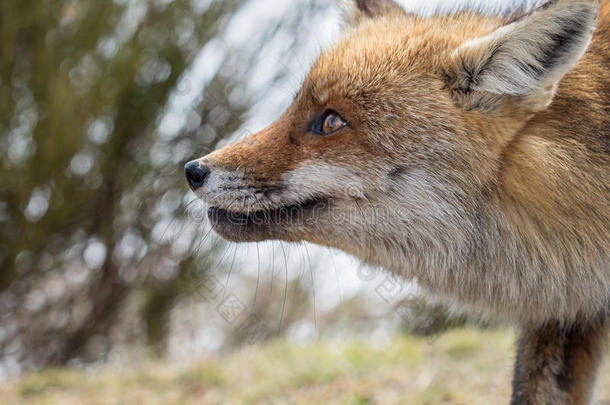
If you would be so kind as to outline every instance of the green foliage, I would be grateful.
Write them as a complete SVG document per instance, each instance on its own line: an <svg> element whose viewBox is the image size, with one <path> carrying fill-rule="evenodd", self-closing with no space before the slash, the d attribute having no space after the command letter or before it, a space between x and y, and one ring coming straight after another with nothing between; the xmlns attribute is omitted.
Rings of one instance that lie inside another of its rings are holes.
<svg viewBox="0 0 610 405"><path fill-rule="evenodd" d="M240 127L247 100L229 101L227 94L239 83L228 71L216 74L187 114L191 122L182 131L168 136L160 131L160 121L173 95L190 89L180 88L181 79L200 49L217 34L224 17L238 8L238 0L212 2L202 10L192 0L163 1L11 0L0 2L0 252L0 359L29 368L78 359L97 360L106 354L131 296L140 296L141 305L122 327L131 333L141 325L151 343L162 346L167 313L176 299L192 293L215 254L215 247L204 247L195 258L192 254L193 248L177 249L174 243L178 236L166 237L165 232L182 233L194 226L185 205L192 199L183 181L182 166L189 158L215 147L217 142ZM203 121L212 137L195 136ZM193 236L191 244L199 244L201 239Z"/></svg>

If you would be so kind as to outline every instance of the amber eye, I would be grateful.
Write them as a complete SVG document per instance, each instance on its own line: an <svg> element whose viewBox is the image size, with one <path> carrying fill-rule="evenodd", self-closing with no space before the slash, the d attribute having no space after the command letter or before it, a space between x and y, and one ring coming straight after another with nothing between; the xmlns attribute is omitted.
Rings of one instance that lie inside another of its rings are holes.
<svg viewBox="0 0 610 405"><path fill-rule="evenodd" d="M325 119L322 126L322 130L325 134L329 134L334 132L344 127L346 123L341 117L334 113L330 113Z"/></svg>
<svg viewBox="0 0 610 405"><path fill-rule="evenodd" d="M329 135L334 133L342 129L349 124L337 113L331 110L327 110L323 115L319 117L312 123L311 127L311 131L319 135Z"/></svg>

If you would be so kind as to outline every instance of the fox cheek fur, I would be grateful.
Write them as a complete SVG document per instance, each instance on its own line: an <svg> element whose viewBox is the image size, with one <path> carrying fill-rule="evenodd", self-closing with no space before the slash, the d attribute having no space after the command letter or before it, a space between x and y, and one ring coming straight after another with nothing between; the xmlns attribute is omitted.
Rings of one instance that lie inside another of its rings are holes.
<svg viewBox="0 0 610 405"><path fill-rule="evenodd" d="M504 20L471 13L423 18L407 13L392 0L343 0L345 35L318 58L292 106L276 123L259 133L198 160L189 182L199 195L210 204L214 227L223 237L234 240L306 240L338 248L418 283L432 294L482 313L515 321L522 330L513 385L513 404L588 404L607 336L610 307L610 118L608 101L610 97L610 2L589 0L552 0L531 13ZM315 126L326 122L332 131L322 132ZM296 222L289 211L297 210L304 216ZM232 214L238 216L239 224L226 220Z"/></svg>

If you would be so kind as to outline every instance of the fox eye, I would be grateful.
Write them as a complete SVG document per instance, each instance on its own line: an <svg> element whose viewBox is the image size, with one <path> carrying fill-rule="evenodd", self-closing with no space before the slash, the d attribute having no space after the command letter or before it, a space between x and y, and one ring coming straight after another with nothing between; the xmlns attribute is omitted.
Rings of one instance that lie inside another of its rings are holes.
<svg viewBox="0 0 610 405"><path fill-rule="evenodd" d="M337 112L331 110L327 110L323 115L318 118L312 123L311 130L314 133L318 135L329 135L334 133L349 125Z"/></svg>

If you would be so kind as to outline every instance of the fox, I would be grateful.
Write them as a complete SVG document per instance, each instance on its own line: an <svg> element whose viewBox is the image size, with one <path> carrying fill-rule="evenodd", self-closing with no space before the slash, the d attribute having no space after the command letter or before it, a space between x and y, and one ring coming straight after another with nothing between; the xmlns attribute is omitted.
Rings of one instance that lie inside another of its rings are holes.
<svg viewBox="0 0 610 405"><path fill-rule="evenodd" d="M596 376L607 348L610 313L610 0L551 0L530 11L495 17L474 11L424 16L409 13L393 0L342 0L342 35L336 42L322 50L287 110L267 128L184 165L188 185L206 204L211 227L224 239L235 242L274 240L312 243L339 249L370 265L380 267L404 279L415 281L427 294L466 309L507 322L519 330L510 403L514 405L586 405L593 401Z"/></svg>

